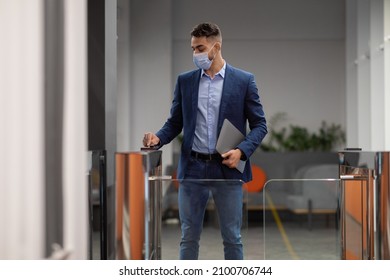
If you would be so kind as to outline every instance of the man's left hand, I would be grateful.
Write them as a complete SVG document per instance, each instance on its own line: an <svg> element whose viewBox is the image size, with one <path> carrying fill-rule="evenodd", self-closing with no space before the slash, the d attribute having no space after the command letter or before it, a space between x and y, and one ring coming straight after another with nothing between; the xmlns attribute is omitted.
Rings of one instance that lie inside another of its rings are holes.
<svg viewBox="0 0 390 280"><path fill-rule="evenodd" d="M221 155L223 159L222 163L229 167L230 168L235 168L237 167L241 157L242 153L240 149L233 149Z"/></svg>

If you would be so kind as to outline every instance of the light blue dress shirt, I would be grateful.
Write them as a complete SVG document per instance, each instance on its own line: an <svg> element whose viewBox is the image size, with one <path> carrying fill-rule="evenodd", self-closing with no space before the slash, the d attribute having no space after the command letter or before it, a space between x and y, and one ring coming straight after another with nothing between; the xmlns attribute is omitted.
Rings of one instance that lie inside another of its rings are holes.
<svg viewBox="0 0 390 280"><path fill-rule="evenodd" d="M226 62L221 70L215 75L213 79L202 70L199 88L198 103L198 107L196 125L194 140L192 149L197 152L205 154L209 154L216 153L217 133L217 127L224 80L226 66Z"/></svg>

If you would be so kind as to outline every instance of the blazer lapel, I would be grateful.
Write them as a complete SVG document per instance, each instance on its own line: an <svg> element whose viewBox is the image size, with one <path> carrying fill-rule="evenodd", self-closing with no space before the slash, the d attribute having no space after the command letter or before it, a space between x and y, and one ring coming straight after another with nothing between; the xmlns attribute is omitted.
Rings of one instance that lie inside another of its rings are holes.
<svg viewBox="0 0 390 280"><path fill-rule="evenodd" d="M230 90L234 87L231 86L234 84L234 79L233 70L227 63L225 74L221 101L219 114L218 123L218 136L222 127L223 121L225 118L225 114L227 105L230 101L230 97L231 97L233 92Z"/></svg>
<svg viewBox="0 0 390 280"><path fill-rule="evenodd" d="M196 118L198 106L199 85L200 80L201 70L197 70L199 71L195 71L192 77L190 84L192 100L191 105L191 109L190 107L192 114L192 119L193 119L192 123L194 130L195 128Z"/></svg>

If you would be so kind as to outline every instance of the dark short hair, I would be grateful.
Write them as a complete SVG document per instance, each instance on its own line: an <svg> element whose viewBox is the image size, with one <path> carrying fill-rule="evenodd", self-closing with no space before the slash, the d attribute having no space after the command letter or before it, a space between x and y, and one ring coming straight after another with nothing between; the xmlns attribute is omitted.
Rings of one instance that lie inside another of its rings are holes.
<svg viewBox="0 0 390 280"><path fill-rule="evenodd" d="M205 38L213 37L217 38L222 41L222 37L220 29L216 24L212 23L206 23L208 22L204 23L201 23L195 26L192 31L191 34L192 37L207 37Z"/></svg>

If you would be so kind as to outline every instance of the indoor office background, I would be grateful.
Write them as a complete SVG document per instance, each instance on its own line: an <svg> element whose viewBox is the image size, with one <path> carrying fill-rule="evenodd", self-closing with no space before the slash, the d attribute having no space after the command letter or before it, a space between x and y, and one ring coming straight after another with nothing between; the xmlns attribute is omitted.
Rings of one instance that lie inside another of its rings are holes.
<svg viewBox="0 0 390 280"><path fill-rule="evenodd" d="M316 131L323 121L341 126L346 135L346 141L341 147L360 148L364 151L387 151L390 147L390 104L389 56L390 20L390 0L242 0L238 1L140 0L0 0L0 68L1 148L0 176L1 180L0 213L0 259L85 259L101 257L99 241L104 237L107 248L104 258L115 259L115 152L140 151L144 132L158 130L168 116L177 74L194 68L189 34L193 26L202 21L213 21L221 27L223 38L222 54L228 63L254 73L268 120L279 113L285 113L285 125L297 125ZM90 171L94 165L104 165L99 180L105 181L108 209L104 216L108 229L103 237L99 228L101 213L90 204L99 205L100 194L89 190L94 178ZM264 258L265 242L280 242L263 237L265 225L257 224L252 232L249 218L243 237L251 250L249 258ZM177 258L179 231L173 220L173 226L165 228L167 233L163 237L164 258ZM176 164L175 157L179 151L179 142L175 142L162 148L163 173ZM204 250L220 242L214 233L205 238ZM335 254L317 252L314 258L337 258ZM221 258L202 251L204 258ZM305 220L299 219L302 228L307 227ZM206 233L213 230L211 226L204 229ZM99 220L90 219L94 213Z"/></svg>

